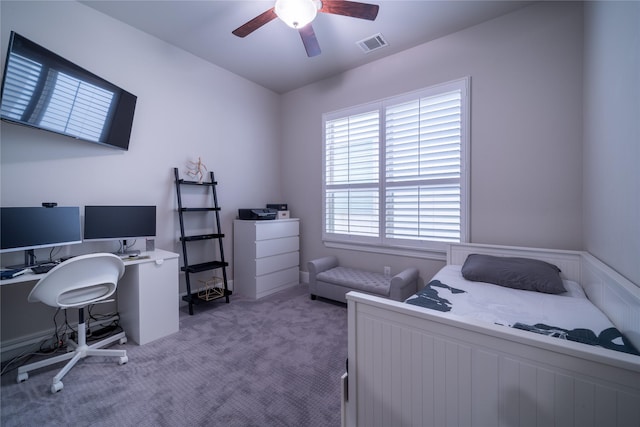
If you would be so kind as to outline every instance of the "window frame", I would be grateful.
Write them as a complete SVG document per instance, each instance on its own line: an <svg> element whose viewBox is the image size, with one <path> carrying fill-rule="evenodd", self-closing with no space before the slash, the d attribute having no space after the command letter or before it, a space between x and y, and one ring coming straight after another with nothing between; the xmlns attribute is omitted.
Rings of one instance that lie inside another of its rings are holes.
<svg viewBox="0 0 640 427"><path fill-rule="evenodd" d="M460 179L460 242L468 242L470 234L469 206L470 197L470 76L371 102L322 114L322 242L328 247L434 259L444 259L448 242L429 240L410 240L390 239L385 237L385 199L386 187L385 176L386 158L385 112L387 106L438 95L453 91L460 90ZM378 210L378 237L365 237L346 234L327 233L327 122L378 110Z"/></svg>

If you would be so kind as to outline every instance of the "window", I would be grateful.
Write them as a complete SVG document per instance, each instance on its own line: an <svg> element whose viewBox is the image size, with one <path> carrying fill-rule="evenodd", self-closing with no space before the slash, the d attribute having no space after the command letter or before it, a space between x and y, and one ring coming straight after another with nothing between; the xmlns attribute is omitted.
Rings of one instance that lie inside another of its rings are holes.
<svg viewBox="0 0 640 427"><path fill-rule="evenodd" d="M466 242L468 233L467 203L468 197L468 96L469 78L460 80L372 103L324 115L324 219L323 238L327 243L368 245L378 247L443 251L447 242Z"/></svg>

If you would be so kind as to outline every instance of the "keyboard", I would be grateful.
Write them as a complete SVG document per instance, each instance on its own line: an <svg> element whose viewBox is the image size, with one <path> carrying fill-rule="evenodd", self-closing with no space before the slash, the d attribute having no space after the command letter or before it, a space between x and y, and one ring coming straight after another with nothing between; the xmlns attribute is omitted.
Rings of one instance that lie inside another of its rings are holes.
<svg viewBox="0 0 640 427"><path fill-rule="evenodd" d="M43 274L47 273L57 265L58 264L40 264L42 265L38 265L30 267L29 267L33 272L35 274Z"/></svg>

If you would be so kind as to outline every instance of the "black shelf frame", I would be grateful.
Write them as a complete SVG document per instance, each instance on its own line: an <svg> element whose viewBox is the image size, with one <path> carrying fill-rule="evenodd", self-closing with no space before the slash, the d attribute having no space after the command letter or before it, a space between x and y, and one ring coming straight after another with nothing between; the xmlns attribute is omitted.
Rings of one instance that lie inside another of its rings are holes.
<svg viewBox="0 0 640 427"><path fill-rule="evenodd" d="M184 242L195 241L218 239L224 238L225 234L213 233L215 234L196 235L184 236L180 237L180 240Z"/></svg>
<svg viewBox="0 0 640 427"><path fill-rule="evenodd" d="M224 233L221 233L220 214L221 209L218 204L216 188L218 184L214 177L214 173L210 171L208 175L210 181L197 181L180 179L178 168L174 168L175 180L180 228L180 239L183 255L183 265L181 269L185 274L185 279L187 294L181 298L189 304L189 314L194 315L193 306L212 302L224 298L227 304L231 293L228 289L228 282L226 270L229 264L225 260L223 243ZM219 297L203 299L198 292L193 292L191 286L191 274L218 269L222 270L223 292ZM188 242L218 240L219 259L197 264L190 264L188 260ZM209 187L212 193L213 207L183 207L182 202L181 185ZM186 235L184 213L207 213L213 211L215 218L212 233L196 235Z"/></svg>

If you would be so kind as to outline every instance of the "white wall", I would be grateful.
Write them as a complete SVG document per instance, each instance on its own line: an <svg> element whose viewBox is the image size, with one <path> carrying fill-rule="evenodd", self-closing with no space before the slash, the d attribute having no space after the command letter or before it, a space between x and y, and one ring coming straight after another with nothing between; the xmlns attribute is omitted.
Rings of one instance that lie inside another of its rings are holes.
<svg viewBox="0 0 640 427"><path fill-rule="evenodd" d="M585 7L585 14L584 155L584 248L635 283L640 287L640 167L640 55L640 2L589 2Z"/></svg>
<svg viewBox="0 0 640 427"><path fill-rule="evenodd" d="M158 206L156 247L182 253L176 239L179 234L173 173L173 166L185 170L186 163L200 156L219 182L218 194L221 207L227 259L232 255L232 223L239 207L258 206L282 198L278 179L265 180L280 163L279 97L274 93L76 2L65 1L15 2L3 0L0 4L2 59L4 64L9 34L13 30L135 94L138 98L129 152L125 152L3 122L0 123L1 189L0 201L2 206L38 206L45 201L56 202L60 205L82 206L90 204L150 204ZM44 311L39 304L26 305L25 287L2 286L2 340L22 334ZM30 322L20 322L15 312L27 313ZM72 246L73 253L85 248ZM49 251L45 250L39 256L46 257ZM51 319L47 314L46 321L50 325Z"/></svg>
<svg viewBox="0 0 640 427"><path fill-rule="evenodd" d="M295 215L302 218L302 266L306 271L306 261L334 252L347 265L372 268L390 265L395 272L408 265L419 266L423 279L431 277L442 262L325 248L321 240L322 221L321 196L322 163L321 114L471 75L471 242L570 249L582 249L581 181L582 153L582 6L579 2L565 3L543 2L358 68L329 79L285 94L282 99L283 137L283 189L285 197Z"/></svg>
<svg viewBox="0 0 640 427"><path fill-rule="evenodd" d="M124 152L0 122L0 205L5 206L35 206L46 200L65 205L148 203L158 205L158 247L179 252L172 169L200 156L219 180L226 254L230 259L232 222L238 208L282 201L289 203L292 215L301 219L302 270L309 259L335 252L349 265L365 267L391 265L394 271L417 264L424 279L430 277L442 262L328 249L321 243L321 113L413 90L468 75L472 78L472 172L471 237L474 242L589 250L633 281L640 284L639 175L639 127L638 2L618 5L588 4L585 29L584 192L583 187L582 113L583 69L582 6L579 2L539 4L280 96L75 2L18 2L0 1L0 43L4 62L9 32L14 30L136 94L138 101L130 151ZM42 319L42 306L15 303L26 300L27 287L9 286L0 289L2 308L2 341L28 332L27 328ZM280 181L273 171L281 169Z"/></svg>

